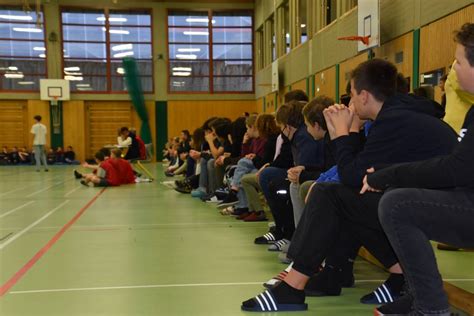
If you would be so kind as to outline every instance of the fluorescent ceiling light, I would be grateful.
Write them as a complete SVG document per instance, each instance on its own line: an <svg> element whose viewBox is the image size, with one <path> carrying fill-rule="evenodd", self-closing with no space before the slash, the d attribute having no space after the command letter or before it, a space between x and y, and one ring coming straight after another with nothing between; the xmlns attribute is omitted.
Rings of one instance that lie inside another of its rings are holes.
<svg viewBox="0 0 474 316"><path fill-rule="evenodd" d="M191 72L192 70L192 68L188 67L173 67L172 70L174 71L178 71Z"/></svg>
<svg viewBox="0 0 474 316"><path fill-rule="evenodd" d="M24 75L21 73L8 73L4 74L5 79L6 78L15 79L20 79L24 78Z"/></svg>
<svg viewBox="0 0 474 316"><path fill-rule="evenodd" d="M189 76L192 74L189 72L173 72L172 75L175 76Z"/></svg>
<svg viewBox="0 0 474 316"><path fill-rule="evenodd" d="M34 85L34 82L32 81L21 81L16 83L20 84L18 85Z"/></svg>
<svg viewBox="0 0 474 316"><path fill-rule="evenodd" d="M44 54L40 54L39 57L42 58L46 58L46 55Z"/></svg>
<svg viewBox="0 0 474 316"><path fill-rule="evenodd" d="M8 70L17 71L18 69L18 67L14 66L10 66L9 65Z"/></svg>
<svg viewBox="0 0 474 316"><path fill-rule="evenodd" d="M82 76L82 73L78 72L73 72L65 71L63 72L67 75L76 76Z"/></svg>
<svg viewBox="0 0 474 316"><path fill-rule="evenodd" d="M209 23L209 19L207 18L188 18L187 17L186 22L191 23ZM212 24L213 24L217 21L213 20L212 19Z"/></svg>
<svg viewBox="0 0 474 316"><path fill-rule="evenodd" d="M432 78L433 76L433 74L426 74L428 75L423 75L424 78Z"/></svg>
<svg viewBox="0 0 474 316"><path fill-rule="evenodd" d="M112 34L122 34L126 35L130 34L130 32L126 30L109 30L109 33ZM105 26L104 28L103 26L102 29L105 33L106 29Z"/></svg>
<svg viewBox="0 0 474 316"><path fill-rule="evenodd" d="M117 18L111 17L107 20L109 20L109 22L127 22L127 19L125 18L121 18L115 17ZM98 21L105 21L106 19L106 18L102 16L103 17L99 17L95 19Z"/></svg>
<svg viewBox="0 0 474 316"><path fill-rule="evenodd" d="M80 67L66 67L65 66L64 71L80 71Z"/></svg>
<svg viewBox="0 0 474 316"><path fill-rule="evenodd" d="M38 51L46 51L46 48L44 47L33 47L33 50Z"/></svg>
<svg viewBox="0 0 474 316"><path fill-rule="evenodd" d="M300 24L301 28L305 28L306 26L306 24L301 24L301 26Z"/></svg>
<svg viewBox="0 0 474 316"><path fill-rule="evenodd" d="M207 31L184 31L183 34L186 35L191 36L195 35L204 36L208 36L209 34L209 32Z"/></svg>
<svg viewBox="0 0 474 316"><path fill-rule="evenodd" d="M76 84L76 87L90 87L90 84Z"/></svg>
<svg viewBox="0 0 474 316"><path fill-rule="evenodd" d="M36 33L41 33L42 31L41 29L35 28L25 28L15 27L14 26L13 31L21 32Z"/></svg>
<svg viewBox="0 0 474 316"><path fill-rule="evenodd" d="M126 51L128 52L124 52L118 53L113 55L114 58L119 58L123 57L130 56L134 55L134 52L132 51Z"/></svg>
<svg viewBox="0 0 474 316"><path fill-rule="evenodd" d="M79 77L67 75L67 76L64 77L65 80L74 81L82 81L83 79L83 77Z"/></svg>
<svg viewBox="0 0 474 316"><path fill-rule="evenodd" d="M19 21L31 21L34 19L30 16L26 16L8 15L0 15L0 18L3 19Z"/></svg>
<svg viewBox="0 0 474 316"><path fill-rule="evenodd" d="M116 72L119 74L125 74L125 72L124 68L120 67L118 68L117 68Z"/></svg>
<svg viewBox="0 0 474 316"><path fill-rule="evenodd" d="M112 47L112 50L115 51L125 50L129 50L133 49L133 45L131 44L124 44L120 45L117 45Z"/></svg>
<svg viewBox="0 0 474 316"><path fill-rule="evenodd" d="M202 50L199 48L178 48L178 52L199 52Z"/></svg>
<svg viewBox="0 0 474 316"><path fill-rule="evenodd" d="M197 55L191 54L187 55L183 54L177 54L176 57L178 59L193 59L191 60L197 59Z"/></svg>

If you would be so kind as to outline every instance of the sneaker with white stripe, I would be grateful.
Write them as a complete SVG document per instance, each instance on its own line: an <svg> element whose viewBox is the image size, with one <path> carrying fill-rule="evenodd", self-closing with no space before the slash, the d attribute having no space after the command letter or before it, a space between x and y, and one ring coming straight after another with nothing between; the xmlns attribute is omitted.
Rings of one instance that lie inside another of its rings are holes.
<svg viewBox="0 0 474 316"><path fill-rule="evenodd" d="M397 293L391 290L389 286L385 283L384 283L376 289L371 293L368 294L364 296L360 299L360 302L364 304L384 304L391 303L395 300L401 296L401 293Z"/></svg>

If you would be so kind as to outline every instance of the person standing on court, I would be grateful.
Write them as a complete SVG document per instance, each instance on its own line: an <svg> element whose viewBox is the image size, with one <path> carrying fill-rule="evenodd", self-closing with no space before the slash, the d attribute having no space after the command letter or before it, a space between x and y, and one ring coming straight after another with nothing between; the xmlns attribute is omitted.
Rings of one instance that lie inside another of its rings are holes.
<svg viewBox="0 0 474 316"><path fill-rule="evenodd" d="M34 116L35 123L32 127L30 132L34 135L33 146L33 150L36 162L36 171L39 172L41 165L41 160L44 165L45 169L44 169L47 173L48 168L45 150L47 130L46 126L43 124L41 122L42 117L39 115Z"/></svg>

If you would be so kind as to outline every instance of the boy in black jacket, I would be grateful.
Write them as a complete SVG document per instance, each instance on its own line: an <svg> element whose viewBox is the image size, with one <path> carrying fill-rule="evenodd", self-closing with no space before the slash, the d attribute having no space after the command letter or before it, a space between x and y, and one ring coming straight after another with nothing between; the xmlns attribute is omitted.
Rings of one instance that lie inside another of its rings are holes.
<svg viewBox="0 0 474 316"><path fill-rule="evenodd" d="M397 165L380 170L377 166L368 170L368 174L364 179L364 185L361 192L383 190L392 187L400 187L385 194L379 203L379 215L381 223L400 261L407 279L409 294L390 304L385 305L376 309L376 315L396 314L439 315L445 316L450 315L447 297L443 289L443 283L436 265L436 261L429 239L460 247L474 248L474 236L472 232L474 225L474 131L474 122L471 121L461 141L449 155L428 160ZM456 63L454 67L461 87L469 93L474 93L474 23L469 23L464 25L456 35Z"/></svg>
<svg viewBox="0 0 474 316"><path fill-rule="evenodd" d="M275 303L269 310L306 310L304 287L309 279L327 256L345 245L340 243L341 232L348 233L349 227L353 239L360 241L373 255L394 273L402 271L396 267L398 261L378 221L377 208L381 195L376 193L360 196L358 192L366 169L375 165L402 162L415 161L445 154L452 149L456 141L455 133L450 127L435 117L432 108L425 105L423 100L419 100L411 96L396 94L396 83L397 71L394 65L384 60L372 59L359 65L351 74L351 109L339 104L325 110L325 117L329 133L337 147L336 158L341 184L320 184L311 191L303 216L295 233L288 254L294 261L293 268L278 286L242 303L243 310L265 311L269 309L260 303L264 294ZM355 111L360 119L369 119L374 121L362 151L357 153L360 141L358 124L353 124ZM403 286L403 277L398 276L393 284ZM401 289L396 288L391 291L400 293ZM332 267L337 271L339 267Z"/></svg>

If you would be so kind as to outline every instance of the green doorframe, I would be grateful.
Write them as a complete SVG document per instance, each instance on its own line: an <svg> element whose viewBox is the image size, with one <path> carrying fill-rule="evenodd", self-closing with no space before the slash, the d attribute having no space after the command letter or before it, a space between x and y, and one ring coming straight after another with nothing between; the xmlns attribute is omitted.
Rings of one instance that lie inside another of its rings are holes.
<svg viewBox="0 0 474 316"><path fill-rule="evenodd" d="M157 156L157 161L162 161L163 157L162 149L164 148L168 138L167 112L167 101L155 101L155 110L156 132L156 147L155 151Z"/></svg>
<svg viewBox="0 0 474 316"><path fill-rule="evenodd" d="M338 104L340 101L340 94L339 89L340 75L339 77L340 64L336 64L336 80L335 85L336 83L336 87L335 92L336 90L335 99Z"/></svg>
<svg viewBox="0 0 474 316"><path fill-rule="evenodd" d="M419 80L420 76L419 69L420 47L420 29L416 29L413 33L413 66L412 81L411 79L412 84L412 88L413 90L419 87Z"/></svg>
<svg viewBox="0 0 474 316"><path fill-rule="evenodd" d="M57 105L53 105L50 101L50 132L51 148L55 149L58 147L62 147L64 151L63 128L63 106L62 101L57 101Z"/></svg>

